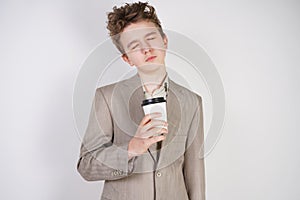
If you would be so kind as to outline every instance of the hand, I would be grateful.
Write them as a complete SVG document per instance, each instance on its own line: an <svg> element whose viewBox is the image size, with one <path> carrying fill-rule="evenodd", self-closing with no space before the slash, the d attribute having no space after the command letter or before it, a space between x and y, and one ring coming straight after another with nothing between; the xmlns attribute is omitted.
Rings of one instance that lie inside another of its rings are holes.
<svg viewBox="0 0 300 200"><path fill-rule="evenodd" d="M138 156L146 152L151 145L160 141L165 140L166 136L160 134L167 134L168 132L169 131L165 128L161 128L162 126L165 127L168 125L166 121L155 119L161 117L161 113L155 112L157 113L153 113L145 115L143 119L141 121L135 135L130 141L128 147L128 155L129 159L133 157L134 156Z"/></svg>

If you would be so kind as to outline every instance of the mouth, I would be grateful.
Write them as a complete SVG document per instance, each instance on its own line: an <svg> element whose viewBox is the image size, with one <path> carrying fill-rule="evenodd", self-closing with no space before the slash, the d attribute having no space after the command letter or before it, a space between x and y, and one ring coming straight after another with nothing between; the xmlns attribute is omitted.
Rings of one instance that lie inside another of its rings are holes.
<svg viewBox="0 0 300 200"><path fill-rule="evenodd" d="M145 60L147 61L145 62L151 61L157 57L155 56L151 56Z"/></svg>

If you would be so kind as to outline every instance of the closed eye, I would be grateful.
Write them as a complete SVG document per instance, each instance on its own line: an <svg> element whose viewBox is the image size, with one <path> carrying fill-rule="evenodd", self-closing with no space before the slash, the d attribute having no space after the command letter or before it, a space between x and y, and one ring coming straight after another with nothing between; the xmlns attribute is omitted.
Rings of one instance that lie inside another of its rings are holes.
<svg viewBox="0 0 300 200"><path fill-rule="evenodd" d="M138 47L138 43L137 45L134 46L130 49L134 49Z"/></svg>

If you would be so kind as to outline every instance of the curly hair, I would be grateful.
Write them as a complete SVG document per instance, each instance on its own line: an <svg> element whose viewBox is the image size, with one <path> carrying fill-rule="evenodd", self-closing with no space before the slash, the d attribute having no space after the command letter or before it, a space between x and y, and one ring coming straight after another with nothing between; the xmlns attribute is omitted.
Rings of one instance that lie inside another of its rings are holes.
<svg viewBox="0 0 300 200"><path fill-rule="evenodd" d="M125 52L119 40L120 40L120 34L124 29L125 28L132 23L134 23L145 20L151 22L153 22L158 29L162 37L165 35L162 29L160 21L156 15L154 7L153 7L146 2L145 3L141 2L136 2L138 3L130 3L132 4L127 3L123 6L118 8L115 6L113 7L113 11L108 13L107 15L108 19L107 24L107 29L109 30L109 34L114 44L117 48L122 54L125 54Z"/></svg>

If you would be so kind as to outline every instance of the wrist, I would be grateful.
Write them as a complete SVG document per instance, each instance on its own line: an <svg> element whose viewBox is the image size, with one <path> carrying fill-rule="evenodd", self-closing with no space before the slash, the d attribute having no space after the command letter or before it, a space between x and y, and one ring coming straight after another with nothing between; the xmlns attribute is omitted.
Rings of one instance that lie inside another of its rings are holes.
<svg viewBox="0 0 300 200"><path fill-rule="evenodd" d="M135 154L132 148L132 141L131 139L128 145L128 160L129 160L135 156L137 156L136 152Z"/></svg>

